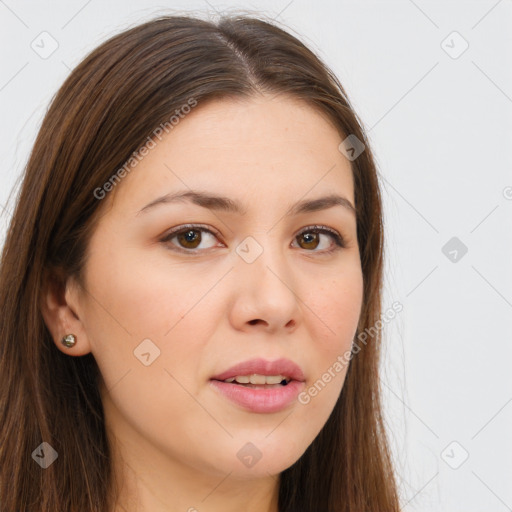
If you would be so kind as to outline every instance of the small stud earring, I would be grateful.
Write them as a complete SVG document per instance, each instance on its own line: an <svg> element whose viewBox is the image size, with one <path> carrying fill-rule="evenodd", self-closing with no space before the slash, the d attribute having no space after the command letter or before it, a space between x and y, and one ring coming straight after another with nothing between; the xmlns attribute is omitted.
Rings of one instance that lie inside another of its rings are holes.
<svg viewBox="0 0 512 512"><path fill-rule="evenodd" d="M74 346L76 342L76 336L73 334L68 334L62 338L61 343L68 348L70 348Z"/></svg>

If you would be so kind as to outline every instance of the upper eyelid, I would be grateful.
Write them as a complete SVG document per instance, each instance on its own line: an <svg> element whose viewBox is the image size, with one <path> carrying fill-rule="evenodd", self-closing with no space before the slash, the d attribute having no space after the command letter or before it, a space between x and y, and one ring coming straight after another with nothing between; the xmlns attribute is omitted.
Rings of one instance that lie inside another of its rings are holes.
<svg viewBox="0 0 512 512"><path fill-rule="evenodd" d="M207 231L216 236L221 236L219 232L213 228L200 224L185 224L175 228L163 235L163 238L166 239L172 235L176 235L188 229L194 229ZM297 232L297 236L304 232L308 230L324 230L328 232L331 232L333 236L338 236L344 240L345 236L337 230L328 226L321 225L317 224L312 224L302 228Z"/></svg>
<svg viewBox="0 0 512 512"><path fill-rule="evenodd" d="M159 241L173 245L173 250L199 256L200 254L208 251L214 248L202 249L188 249L171 244L171 240L183 232L190 230L194 230L205 231L211 234L217 238L223 236L213 228L200 224L184 224L173 229L162 236ZM301 228L294 237L294 240L303 233L316 230L324 232L320 234L330 235L334 248L329 249L322 251L311 251L312 254L327 255L338 249L347 248L347 237L341 232L328 226L313 224Z"/></svg>

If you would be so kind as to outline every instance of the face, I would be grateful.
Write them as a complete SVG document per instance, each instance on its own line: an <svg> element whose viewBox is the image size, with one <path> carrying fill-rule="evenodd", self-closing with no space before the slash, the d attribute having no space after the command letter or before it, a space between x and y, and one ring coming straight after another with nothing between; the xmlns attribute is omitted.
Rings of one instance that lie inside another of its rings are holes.
<svg viewBox="0 0 512 512"><path fill-rule="evenodd" d="M295 462L312 442L326 422L342 390L346 369L334 364L352 346L362 306L363 283L357 237L352 174L349 161L337 150L342 138L330 122L306 104L290 98L263 96L241 101L225 100L200 104L154 146L136 167L103 200L104 213L90 242L83 291L70 292L80 325L67 325L78 332L80 351L91 351L100 368L106 423L125 448L143 459L149 452L177 466L221 478L228 473L240 480L278 474ZM264 360L262 366L247 366L235 371L235 375L264 374L295 376L289 384L229 384L211 380L237 364L256 359ZM297 208L297 204L333 195L346 199L319 208ZM195 191L206 196L223 196L233 203L191 196L172 201L170 195ZM292 361L279 367L269 363L284 359ZM302 371L302 377L292 371L294 364ZM307 392L317 383L316 392Z"/></svg>

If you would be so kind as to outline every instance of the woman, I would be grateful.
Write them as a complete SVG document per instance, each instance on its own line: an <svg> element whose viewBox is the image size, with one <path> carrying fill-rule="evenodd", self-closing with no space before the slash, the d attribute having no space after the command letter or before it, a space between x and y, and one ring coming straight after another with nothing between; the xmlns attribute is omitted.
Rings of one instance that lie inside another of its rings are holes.
<svg viewBox="0 0 512 512"><path fill-rule="evenodd" d="M0 272L1 357L0 500L3 511L201 511L234 510L280 512L399 511L395 480L381 413L379 386L379 329L368 340L366 333L379 320L383 249L381 201L374 162L365 136L338 80L312 52L294 37L269 22L242 16L226 17L215 23L189 17L167 16L137 26L106 41L76 67L54 98L33 148L3 250ZM356 341L365 332L364 347Z"/></svg>

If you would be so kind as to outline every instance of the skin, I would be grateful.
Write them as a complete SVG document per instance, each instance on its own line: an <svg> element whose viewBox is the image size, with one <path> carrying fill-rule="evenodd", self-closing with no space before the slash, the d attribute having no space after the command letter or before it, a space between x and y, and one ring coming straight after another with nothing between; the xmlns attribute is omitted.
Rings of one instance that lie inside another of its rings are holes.
<svg viewBox="0 0 512 512"><path fill-rule="evenodd" d="M239 362L259 356L271 360L286 356L302 367L308 389L351 347L362 307L363 286L355 214L340 206L287 218L283 216L294 202L336 193L355 203L350 163L337 148L344 138L321 113L290 97L259 95L247 100L217 100L198 105L101 201L104 213L90 242L83 289L70 277L61 291L48 290L42 312L59 350L73 357L93 352L102 376L101 389L109 438L114 445L114 463L120 479L120 496L114 511L277 512L279 474L298 460L324 426L342 390L346 368L339 372L306 406L296 401L282 411L266 414L250 412L227 400L208 384L211 377ZM144 206L163 194L194 188L238 199L247 209L246 215L208 209L186 202L157 206L137 215ZM162 240L171 229L189 223L203 224L220 236L200 230L201 244ZM319 223L342 234L346 247L327 253L336 243L328 234L320 234L317 244L297 234L305 227ZM234 250L249 235L264 249L256 260L249 264ZM133 353L145 338L159 348L161 354L146 367ZM254 466L246 467L236 455L247 442L252 442L263 456ZM77 344L69 350L59 340L69 332L77 335ZM172 250L172 247L199 253L199 257Z"/></svg>

